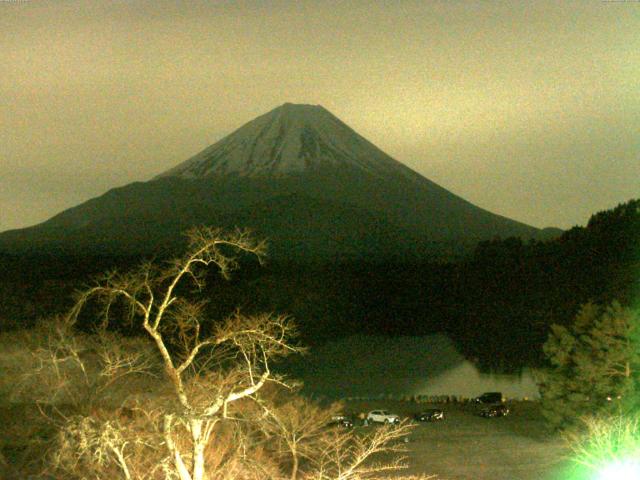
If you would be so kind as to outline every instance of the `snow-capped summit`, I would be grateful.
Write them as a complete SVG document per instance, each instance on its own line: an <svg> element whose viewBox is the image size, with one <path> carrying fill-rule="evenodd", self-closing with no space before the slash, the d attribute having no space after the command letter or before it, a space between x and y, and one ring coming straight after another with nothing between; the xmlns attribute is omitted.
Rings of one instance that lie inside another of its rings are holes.
<svg viewBox="0 0 640 480"><path fill-rule="evenodd" d="M394 172L406 176L411 174L406 167L380 150L320 105L314 105L286 103L254 119L219 141L182 163L158 176L163 177L201 178L229 174L244 176L279 176L329 168L346 168L364 171L383 178Z"/></svg>

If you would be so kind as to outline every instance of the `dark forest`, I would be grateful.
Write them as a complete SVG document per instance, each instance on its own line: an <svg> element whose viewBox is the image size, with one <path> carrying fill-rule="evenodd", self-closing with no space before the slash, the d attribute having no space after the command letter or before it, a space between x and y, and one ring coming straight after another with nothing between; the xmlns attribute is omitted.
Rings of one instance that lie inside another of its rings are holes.
<svg viewBox="0 0 640 480"><path fill-rule="evenodd" d="M410 263L365 262L309 264L277 262L262 266L247 262L227 282L212 274L207 287L212 319L223 318L237 308L247 312L271 311L290 314L300 326L302 343L310 346L321 344L329 339L357 333L419 336L444 331L456 342L460 351L487 370L510 371L541 364L543 358L541 348L553 323L568 324L575 315L580 305L590 301L605 304L615 299L630 306L640 290L640 200L633 200L609 210L594 214L585 227L574 227L553 240L524 242L516 238L496 239L480 243L465 257L449 261ZM139 258L124 257L32 255L13 256L5 254L0 257L0 329L7 330L29 326L35 321L63 311L71 304L73 291L85 285L102 272L139 263Z"/></svg>

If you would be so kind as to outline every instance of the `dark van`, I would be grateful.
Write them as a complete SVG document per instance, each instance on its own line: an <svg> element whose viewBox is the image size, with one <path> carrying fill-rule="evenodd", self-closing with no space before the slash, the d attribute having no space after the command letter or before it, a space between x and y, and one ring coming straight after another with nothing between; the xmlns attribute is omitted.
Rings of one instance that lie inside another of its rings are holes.
<svg viewBox="0 0 640 480"><path fill-rule="evenodd" d="M486 392L474 399L476 403L491 404L500 403L504 402L504 398L501 392Z"/></svg>

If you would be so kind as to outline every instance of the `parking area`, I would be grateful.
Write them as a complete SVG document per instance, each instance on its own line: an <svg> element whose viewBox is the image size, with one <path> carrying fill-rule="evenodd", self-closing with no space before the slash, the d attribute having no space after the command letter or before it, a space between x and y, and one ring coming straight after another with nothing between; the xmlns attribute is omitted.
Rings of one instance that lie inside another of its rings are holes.
<svg viewBox="0 0 640 480"><path fill-rule="evenodd" d="M381 401L348 401L346 407L353 413L383 408L396 413L403 417L410 417L424 409L437 408L444 410L444 420L419 423L412 433L407 452L409 467L407 474L437 474L439 479L446 480L567 480L571 477L566 448L561 438L548 432L540 415L538 405L533 402L523 402L509 403L510 413L506 417L490 418L481 417L477 406L456 404L434 405L379 400Z"/></svg>

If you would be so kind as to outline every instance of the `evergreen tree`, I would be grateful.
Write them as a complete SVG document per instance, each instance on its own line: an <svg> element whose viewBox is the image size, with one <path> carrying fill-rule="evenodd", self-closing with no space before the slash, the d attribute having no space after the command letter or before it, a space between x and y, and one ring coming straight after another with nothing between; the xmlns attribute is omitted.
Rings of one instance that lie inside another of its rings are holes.
<svg viewBox="0 0 640 480"><path fill-rule="evenodd" d="M542 373L540 385L544 415L553 427L567 427L583 416L604 413L626 413L636 408L640 391L640 314L613 301L607 308L590 303L583 305L570 328L553 324L549 337L542 348L550 366Z"/></svg>

